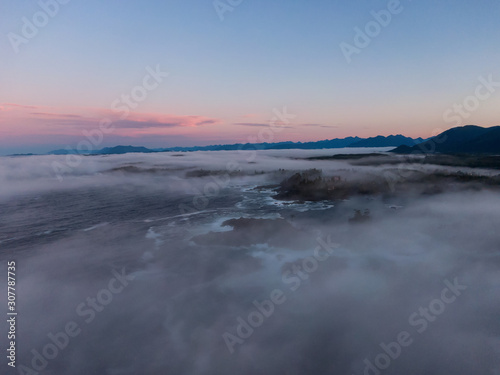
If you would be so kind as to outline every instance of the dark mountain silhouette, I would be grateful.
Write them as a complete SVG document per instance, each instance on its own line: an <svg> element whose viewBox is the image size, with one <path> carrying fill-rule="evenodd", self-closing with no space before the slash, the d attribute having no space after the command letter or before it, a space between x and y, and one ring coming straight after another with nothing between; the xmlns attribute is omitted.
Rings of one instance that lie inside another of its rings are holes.
<svg viewBox="0 0 500 375"><path fill-rule="evenodd" d="M450 129L435 137L425 140L418 138L414 139L400 135L380 136L368 138L350 137L312 142L292 142L231 144L185 147L174 147L158 149L149 149L145 147L123 146L109 147L94 151L91 154L110 154L168 152L213 151L258 150L299 149L329 149L351 147L396 147L392 152L401 154L422 153L441 153L456 154L460 153L483 154L500 154L500 126L486 128L473 125L469 125ZM63 155L77 152L73 150L62 150L54 150L48 154Z"/></svg>
<svg viewBox="0 0 500 375"><path fill-rule="evenodd" d="M157 152L157 151L144 147L126 146L120 145L113 147L108 147L90 152L80 152L83 154L103 155L112 154L139 153L148 153ZM78 150L72 149L59 149L51 151L46 154L53 155L60 155L75 154L79 154Z"/></svg>
<svg viewBox="0 0 500 375"><path fill-rule="evenodd" d="M108 147L94 151L91 154L97 155L108 154L141 153L164 152L181 152L204 151L226 151L249 150L268 150L291 149L330 149L350 147L396 147L400 145L414 145L423 141L421 138L414 139L400 135L391 135L387 137L381 136L366 139L357 137L349 137L338 139L323 140L312 142L291 142L263 143L229 144L204 146L182 147L174 147L158 149L149 149L145 147L124 146ZM74 154L79 152L72 149L62 149L49 152L48 154L59 155Z"/></svg>
<svg viewBox="0 0 500 375"><path fill-rule="evenodd" d="M263 150L286 149L327 149L351 147L396 147L402 145L414 145L424 141L422 138L414 139L400 135L391 135L386 137L380 136L365 139L357 137L348 137L340 139L323 140L312 142L294 142L264 143L255 143L224 145L218 145L195 147L175 147L163 149L160 151L173 151L177 152L196 151L209 151L232 150Z"/></svg>
<svg viewBox="0 0 500 375"><path fill-rule="evenodd" d="M93 154L115 154L136 153L149 153L156 152L156 151L149 149L145 147L123 146L116 146L114 147L107 147L97 151L94 151Z"/></svg>
<svg viewBox="0 0 500 375"><path fill-rule="evenodd" d="M446 131L437 136L419 144L411 147L403 145L397 148L391 152L404 154L419 153L446 153L450 154L465 153L496 154L500 154L500 126L486 128L473 125L453 128Z"/></svg>
<svg viewBox="0 0 500 375"><path fill-rule="evenodd" d="M314 142L290 142L292 141L273 143L256 143L216 145L204 146L182 147L174 147L162 149L160 151L188 152L191 151L215 151L254 150L288 149L319 149L340 148L349 147L349 145L363 139L358 137L349 137L341 139L322 140Z"/></svg>
<svg viewBox="0 0 500 375"><path fill-rule="evenodd" d="M348 147L397 147L402 145L411 146L421 143L424 141L422 138L413 139L402 135L391 135L386 137L382 136L373 137L355 142L349 145Z"/></svg>
<svg viewBox="0 0 500 375"><path fill-rule="evenodd" d="M59 150L54 150L47 153L49 155L62 155L73 154L77 154L77 151L75 150L57 149Z"/></svg>

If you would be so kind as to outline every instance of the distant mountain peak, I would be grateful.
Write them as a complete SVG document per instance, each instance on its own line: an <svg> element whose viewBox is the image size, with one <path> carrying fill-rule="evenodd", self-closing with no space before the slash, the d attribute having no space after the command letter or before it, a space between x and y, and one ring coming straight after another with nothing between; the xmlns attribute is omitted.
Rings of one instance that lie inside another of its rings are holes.
<svg viewBox="0 0 500 375"><path fill-rule="evenodd" d="M380 136L382 135L361 140L350 145L349 147L396 147L405 145L406 146L413 146L424 141L422 138L415 139L398 134L399 135Z"/></svg>
<svg viewBox="0 0 500 375"><path fill-rule="evenodd" d="M466 125L449 129L438 135L418 145L412 147L404 146L400 146L391 152L406 154L415 153L467 153L490 154L500 154L500 126L491 127L487 128L475 125Z"/></svg>
<svg viewBox="0 0 500 375"><path fill-rule="evenodd" d="M175 147L159 149L150 149L142 146L120 145L112 147L106 147L100 150L93 151L91 155L102 155L134 153L173 152L208 151L226 151L249 150L268 150L291 149L331 149L351 147L396 147L402 145L414 145L423 141L421 138L414 139L398 134L399 135L380 136L369 138L350 137L342 138L328 139L311 142L294 142L290 141L271 143L266 142L262 143L228 144L205 146L181 147ZM73 150L60 149L49 152L49 154L60 155L64 155L77 152Z"/></svg>
<svg viewBox="0 0 500 375"><path fill-rule="evenodd" d="M128 145L129 146L118 145L120 146L108 147L107 147L97 151L94 151L93 154L115 154L136 153L151 153L156 151L140 146L139 147Z"/></svg>

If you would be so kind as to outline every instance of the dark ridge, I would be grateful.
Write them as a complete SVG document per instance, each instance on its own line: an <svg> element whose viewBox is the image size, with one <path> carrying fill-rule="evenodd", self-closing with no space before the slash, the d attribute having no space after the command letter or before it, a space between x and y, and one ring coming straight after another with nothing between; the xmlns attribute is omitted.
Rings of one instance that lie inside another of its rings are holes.
<svg viewBox="0 0 500 375"><path fill-rule="evenodd" d="M428 153L465 154L500 154L500 126L488 128L472 125L467 126L452 128L422 143L411 147L405 146L400 146L391 152L402 154L424 154Z"/></svg>

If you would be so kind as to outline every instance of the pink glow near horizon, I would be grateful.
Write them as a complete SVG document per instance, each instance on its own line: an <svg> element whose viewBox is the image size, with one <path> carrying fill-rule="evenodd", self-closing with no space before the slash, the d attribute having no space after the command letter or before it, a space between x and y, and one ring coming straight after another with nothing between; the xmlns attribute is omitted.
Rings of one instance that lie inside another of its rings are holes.
<svg viewBox="0 0 500 375"><path fill-rule="evenodd" d="M119 119L112 110L100 108L78 108L72 107L60 108L12 103L1 103L0 108L0 145L5 146L14 144L21 145L46 144L49 139L61 145L77 142L83 137L82 132L98 128L100 121L107 118L113 121L114 130L107 138L105 143L124 142L147 146L154 143L156 146L164 142L166 146L188 146L220 143L300 141L304 142L352 136L365 138L378 135L403 134L407 136L428 138L446 129L437 127L429 128L417 127L415 132L399 129L395 126L385 126L378 124L372 127L351 125L345 126L343 121L338 125L310 122L305 122L303 118L296 118L280 132L275 133L271 139L260 134L266 134L264 130L270 123L271 114L243 114L236 118L215 118L198 115L180 115L160 113L146 113L132 112L124 119ZM358 115L362 122L367 121Z"/></svg>

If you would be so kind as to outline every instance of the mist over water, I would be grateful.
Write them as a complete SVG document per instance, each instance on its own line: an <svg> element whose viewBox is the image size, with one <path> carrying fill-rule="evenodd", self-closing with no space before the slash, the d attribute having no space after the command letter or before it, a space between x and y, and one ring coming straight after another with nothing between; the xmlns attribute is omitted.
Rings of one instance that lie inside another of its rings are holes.
<svg viewBox="0 0 500 375"><path fill-rule="evenodd" d="M23 373L87 375L164 374L281 374L286 375L319 374L500 374L500 304L499 297L500 277L500 194L491 187L465 183L420 182L390 193L355 195L339 200L300 202L275 199L277 184L295 173L316 168L328 177L337 176L359 186L370 180L394 185L394 170L408 170L423 175L469 169L426 165L389 164L371 165L339 160L306 160L310 157L332 155L332 150L288 150L280 151L134 154L86 157L58 180L52 162L64 162L64 156L0 158L0 251L3 270L13 258L17 264L18 344L17 365L32 369ZM489 170L474 170L477 175L491 176L499 173ZM368 153L375 150L353 150L339 152ZM6 284L1 283L0 294L7 295ZM411 175L399 173L403 184ZM356 219L355 209L365 215Z"/></svg>

